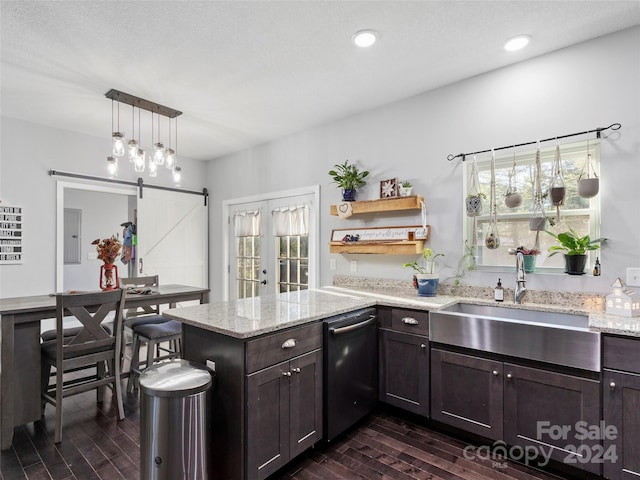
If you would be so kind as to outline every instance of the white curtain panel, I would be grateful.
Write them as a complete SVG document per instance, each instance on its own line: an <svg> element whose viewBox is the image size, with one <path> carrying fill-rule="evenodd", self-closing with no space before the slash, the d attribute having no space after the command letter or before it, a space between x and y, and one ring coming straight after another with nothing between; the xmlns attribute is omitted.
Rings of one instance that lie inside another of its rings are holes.
<svg viewBox="0 0 640 480"><path fill-rule="evenodd" d="M274 236L307 236L309 233L308 221L309 217L309 210L307 205L301 206L292 206L274 209L272 213L273 218Z"/></svg>
<svg viewBox="0 0 640 480"><path fill-rule="evenodd" d="M235 237L250 236L258 236L261 234L260 229L260 219L261 213L258 209L257 211L253 211L237 212L234 216Z"/></svg>

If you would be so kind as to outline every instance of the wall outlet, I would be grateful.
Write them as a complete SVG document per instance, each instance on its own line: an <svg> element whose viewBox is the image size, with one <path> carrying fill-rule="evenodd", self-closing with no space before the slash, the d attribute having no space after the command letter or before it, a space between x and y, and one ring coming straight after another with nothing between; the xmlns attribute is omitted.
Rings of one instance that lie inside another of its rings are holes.
<svg viewBox="0 0 640 480"><path fill-rule="evenodd" d="M330 270L334 271L338 268L337 267L336 259L330 259Z"/></svg>
<svg viewBox="0 0 640 480"><path fill-rule="evenodd" d="M215 362L211 360L206 360L206 367L211 371L215 372L216 368L215 367Z"/></svg>
<svg viewBox="0 0 640 480"><path fill-rule="evenodd" d="M632 268L628 267L626 270L626 284L629 286L640 286L640 268Z"/></svg>
<svg viewBox="0 0 640 480"><path fill-rule="evenodd" d="M357 261L353 260L350 263L350 271L353 272L357 272Z"/></svg>

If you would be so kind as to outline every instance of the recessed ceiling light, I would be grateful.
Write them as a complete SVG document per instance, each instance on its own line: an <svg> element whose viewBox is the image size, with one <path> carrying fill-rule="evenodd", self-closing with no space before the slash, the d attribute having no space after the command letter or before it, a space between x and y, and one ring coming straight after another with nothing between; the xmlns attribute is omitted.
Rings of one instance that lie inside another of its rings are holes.
<svg viewBox="0 0 640 480"><path fill-rule="evenodd" d="M362 30L355 33L352 38L353 43L357 46L363 48L369 47L373 45L376 41L378 36L376 31L372 30Z"/></svg>
<svg viewBox="0 0 640 480"><path fill-rule="evenodd" d="M504 49L508 51L515 51L524 48L529 42L531 37L528 35L518 35L508 40L504 45Z"/></svg>

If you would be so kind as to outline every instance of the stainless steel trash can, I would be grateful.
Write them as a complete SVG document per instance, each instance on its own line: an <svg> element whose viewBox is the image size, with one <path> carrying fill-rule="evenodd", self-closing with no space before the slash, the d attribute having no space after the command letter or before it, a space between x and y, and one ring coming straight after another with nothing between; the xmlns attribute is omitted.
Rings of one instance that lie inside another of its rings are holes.
<svg viewBox="0 0 640 480"><path fill-rule="evenodd" d="M140 429L141 479L146 480L157 480L204 479L208 478L208 459L209 455L208 422L211 417L209 410L209 393L213 384L212 373L206 367L186 360L177 359L171 361L157 364L144 370L139 379L140 389Z"/></svg>

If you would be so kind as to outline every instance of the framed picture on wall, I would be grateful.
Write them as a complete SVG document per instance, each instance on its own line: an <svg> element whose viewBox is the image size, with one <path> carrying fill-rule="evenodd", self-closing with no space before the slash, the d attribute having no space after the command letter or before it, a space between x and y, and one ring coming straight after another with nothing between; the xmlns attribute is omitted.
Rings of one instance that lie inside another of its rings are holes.
<svg viewBox="0 0 640 480"><path fill-rule="evenodd" d="M384 180L380 182L380 199L390 198L394 198L398 197L398 181L397 177L392 179Z"/></svg>

